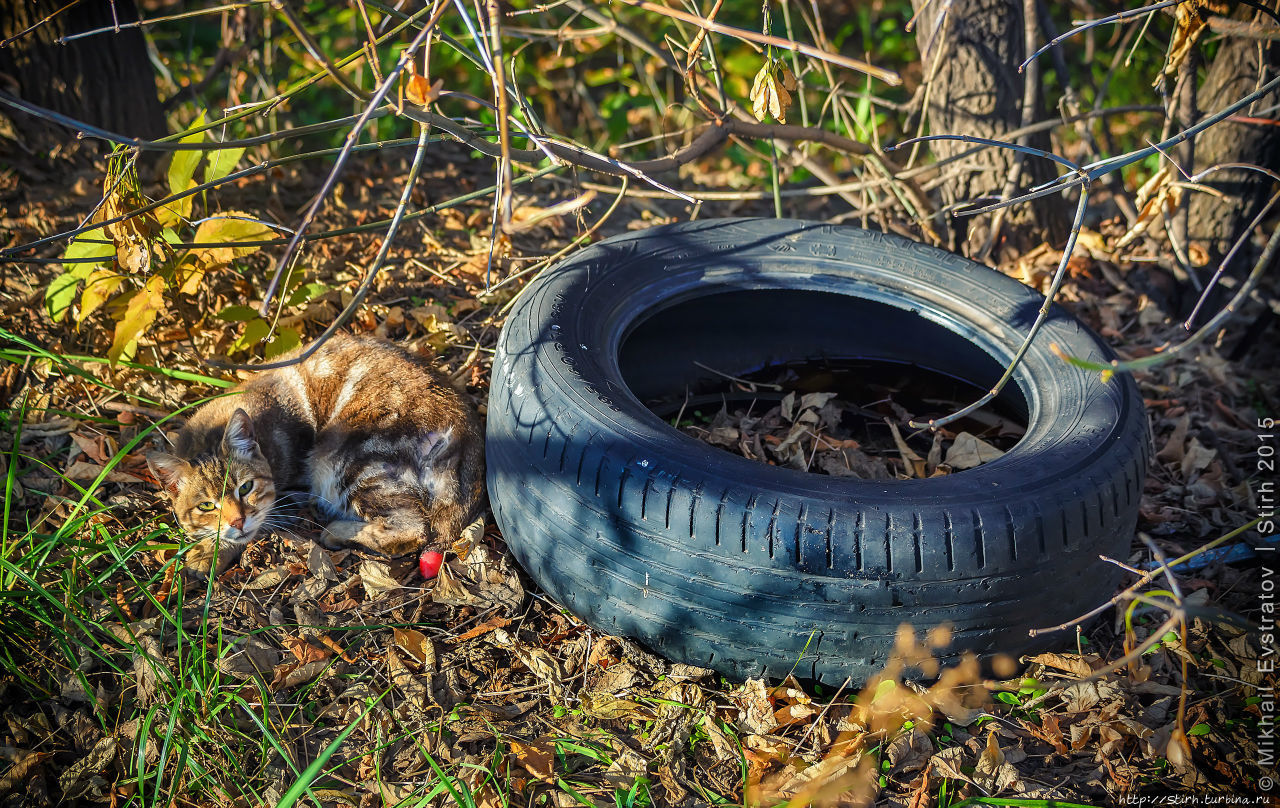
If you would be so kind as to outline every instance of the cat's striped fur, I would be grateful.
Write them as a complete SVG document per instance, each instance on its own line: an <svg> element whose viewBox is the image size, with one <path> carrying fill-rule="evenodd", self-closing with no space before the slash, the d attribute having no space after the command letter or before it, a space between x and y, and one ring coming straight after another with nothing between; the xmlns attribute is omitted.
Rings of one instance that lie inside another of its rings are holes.
<svg viewBox="0 0 1280 808"><path fill-rule="evenodd" d="M328 545L358 545L390 556L416 551L427 543L445 550L483 509L483 440L476 415L444 377L427 362L390 343L373 338L335 335L301 364L260 373L227 395L201 406L180 432L172 454L158 452L148 455L150 469L171 500L179 523L200 543L188 557L198 567L207 568L216 540L220 568L229 564L263 527L270 527L277 497L294 488L308 491L321 512L333 519L321 536Z"/></svg>

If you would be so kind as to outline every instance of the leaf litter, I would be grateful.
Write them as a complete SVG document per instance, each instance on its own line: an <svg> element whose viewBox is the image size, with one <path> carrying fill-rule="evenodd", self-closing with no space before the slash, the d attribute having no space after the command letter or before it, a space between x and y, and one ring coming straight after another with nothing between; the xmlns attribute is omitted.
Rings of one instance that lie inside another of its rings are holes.
<svg viewBox="0 0 1280 808"><path fill-rule="evenodd" d="M1025 421L1008 405L984 408L958 423L959 428L918 429L911 426L969 404L960 396L977 388L944 374L900 364L855 362L837 363L827 360L759 371L721 383L702 384L686 398L652 402L649 406L691 436L744 457L771 465L837 476L871 480L925 478L971 469L1001 457L1025 433ZM826 382L841 385L838 392L811 389Z"/></svg>
<svg viewBox="0 0 1280 808"><path fill-rule="evenodd" d="M83 583L56 629L1 613L9 660L36 661L0 673L0 805L115 804L135 797L139 764L188 804L274 804L305 766L353 725L312 792L325 805L371 805L425 797L428 804L612 804L633 793L655 805L804 803L933 806L940 795L1112 803L1128 791L1251 793L1257 786L1258 733L1265 715L1251 688L1273 684L1256 632L1197 613L1133 665L1107 672L1129 644L1149 639L1161 621L1140 613L1128 632L1121 617L1108 617L1078 634L1075 647L983 668L968 660L923 683L903 675L909 665L925 669L938 637L903 637L894 666L866 685L721 680L710 671L664 661L634 643L593 630L543 596L517 569L494 525L456 547L435 582L422 582L412 562L320 548L305 510L292 525L248 548L236 566L208 585L174 573L182 562L136 449L119 454L156 415L207 395L208 386L135 368L36 359L5 364L4 394L22 434L4 433L4 470L19 459L10 499L39 534L65 529L56 545L10 544L13 562L46 551L38 582L56 592L62 570L74 570ZM1018 439L1017 421L1006 414L931 436L906 424L946 410L890 379L871 395L851 395L837 385L772 391L757 383L727 387L706 400L678 400L665 414L696 438L763 462L864 479L926 477L990 463ZM1171 558L1243 524L1257 508L1248 484L1256 408L1275 408L1275 368L1251 366L1247 383L1221 345L1136 375L1151 414L1156 452L1138 527ZM482 402L489 359L506 297L484 294L486 208L443 211L420 235L433 254L431 273L410 250L393 262L352 326L431 354ZM1073 262L1064 302L1132 357L1152 352L1179 332L1156 271L1103 249L1124 231L1117 225L1082 242L1101 246ZM252 304L253 288L213 265L191 299L159 310L136 350L151 363L200 374L209 369L173 346L189 338L207 355L225 354L243 335L244 320L182 316ZM291 327L313 334L345 301L374 240L355 236L317 244ZM1261 581L1250 568L1221 564L1178 574L1186 608L1216 606L1256 620ZM27 335L56 353L104 355L113 331L88 320L42 321ZM545 229L497 252L497 273L568 244L571 229ZM373 206L399 167L344 187L348 204ZM1006 269L1040 285L1057 255L1042 249ZM68 524L85 483L99 479L100 510ZM463 189L483 182L456 156L439 174ZM9 300L28 300L39 287L14 274L3 279ZM205 774L177 768L172 739L180 737ZM288 175L279 181L286 197L310 186ZM261 273L261 255L229 257ZM1120 563L1143 565L1150 556L1141 548ZM99 551L105 540L126 551L114 558Z"/></svg>

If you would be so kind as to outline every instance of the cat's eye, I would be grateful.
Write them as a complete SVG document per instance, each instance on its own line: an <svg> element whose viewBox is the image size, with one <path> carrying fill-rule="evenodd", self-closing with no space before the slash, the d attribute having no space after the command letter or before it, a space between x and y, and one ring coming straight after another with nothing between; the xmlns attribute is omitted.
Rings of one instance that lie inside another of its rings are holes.
<svg viewBox="0 0 1280 808"><path fill-rule="evenodd" d="M238 489L238 494L241 498L247 496L254 488L254 483L251 479L241 484Z"/></svg>
<svg viewBox="0 0 1280 808"><path fill-rule="evenodd" d="M217 506L213 501L203 501L196 505L197 510L204 512L209 512L214 510Z"/></svg>

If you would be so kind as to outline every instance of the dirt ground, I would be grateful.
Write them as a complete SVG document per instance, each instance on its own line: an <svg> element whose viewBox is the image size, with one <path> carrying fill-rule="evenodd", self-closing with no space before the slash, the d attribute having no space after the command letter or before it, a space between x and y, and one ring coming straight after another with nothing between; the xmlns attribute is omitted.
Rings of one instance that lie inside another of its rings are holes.
<svg viewBox="0 0 1280 808"><path fill-rule="evenodd" d="M625 805L802 804L954 805L969 796L1114 805L1122 794L1253 795L1269 788L1272 667L1271 581L1266 559L1217 556L1177 572L1177 596L1151 596L1126 618L1125 605L1062 637L1061 650L1022 660L999 680L965 665L926 688L895 677L823 693L803 682L726 682L709 671L668 663L628 640L602 635L551 603L513 564L495 525L457 550L436 582L423 582L414 562L318 548L306 523L261 540L210 587L173 572L181 539L145 468L150 425L217 390L199 377L236 378L209 361L227 358L246 326L216 317L229 306L255 305L270 269L269 249L244 259L245 270L214 273L160 316L129 367L98 362L112 342L109 316L54 323L43 311L44 292L60 266L19 260L0 263L1 396L7 424L0 446L9 484L0 613L0 805L105 804L275 805L309 763L330 752L309 798L323 805ZM1156 446L1131 557L1110 560L1139 573L1158 551L1175 559L1246 524L1270 507L1275 472L1264 462L1280 440L1260 419L1280 417L1275 327L1251 334L1252 307L1198 353L1138 373ZM492 352L506 305L548 257L565 250L609 208L605 195L576 216L555 216L495 247L488 197L407 224L351 330L385 336L435 358L483 411ZM1130 359L1185 336L1180 316L1192 291L1162 266L1154 241L1112 251L1123 227L1104 219L1082 241L1059 299ZM91 144L79 141L51 158L21 156L0 177L5 247L75 227L102 197L103 158ZM302 263L317 294L291 314L288 324L313 337L336 315L379 246L377 235L356 233L309 243ZM397 199L405 164L387 155L350 170L316 229L339 228L383 218ZM217 204L292 222L323 178L286 171L227 190ZM428 205L492 183L491 167L444 145L433 152L414 206ZM688 217L688 207L677 200L628 199L593 232L592 239ZM1060 254L1045 246L999 268L1043 290ZM515 201L531 210L579 195L573 180L549 178ZM699 216L769 213L763 202L704 204ZM837 212L833 204L801 197L786 213L820 218ZM1153 648L1117 671L1107 667L1153 635ZM1225 543L1239 553L1259 535L1251 531ZM31 255L55 259L63 248L53 244ZM903 641L903 659L918 659L917 643ZM1161 576L1143 590L1173 589Z"/></svg>

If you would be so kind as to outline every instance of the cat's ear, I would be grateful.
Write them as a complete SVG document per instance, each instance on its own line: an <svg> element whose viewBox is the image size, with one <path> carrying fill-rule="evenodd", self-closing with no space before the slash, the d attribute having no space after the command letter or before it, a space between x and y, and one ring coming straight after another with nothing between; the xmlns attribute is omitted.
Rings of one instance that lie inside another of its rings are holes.
<svg viewBox="0 0 1280 808"><path fill-rule="evenodd" d="M153 476L164 490L171 495L175 495L180 481L190 470L190 465L185 461L173 455L160 452L150 452L145 456L148 466Z"/></svg>
<svg viewBox="0 0 1280 808"><path fill-rule="evenodd" d="M260 449L257 442L251 418L244 409L237 409L230 418L224 431L223 442L224 450L230 455L239 455L247 457L253 457L260 454Z"/></svg>

